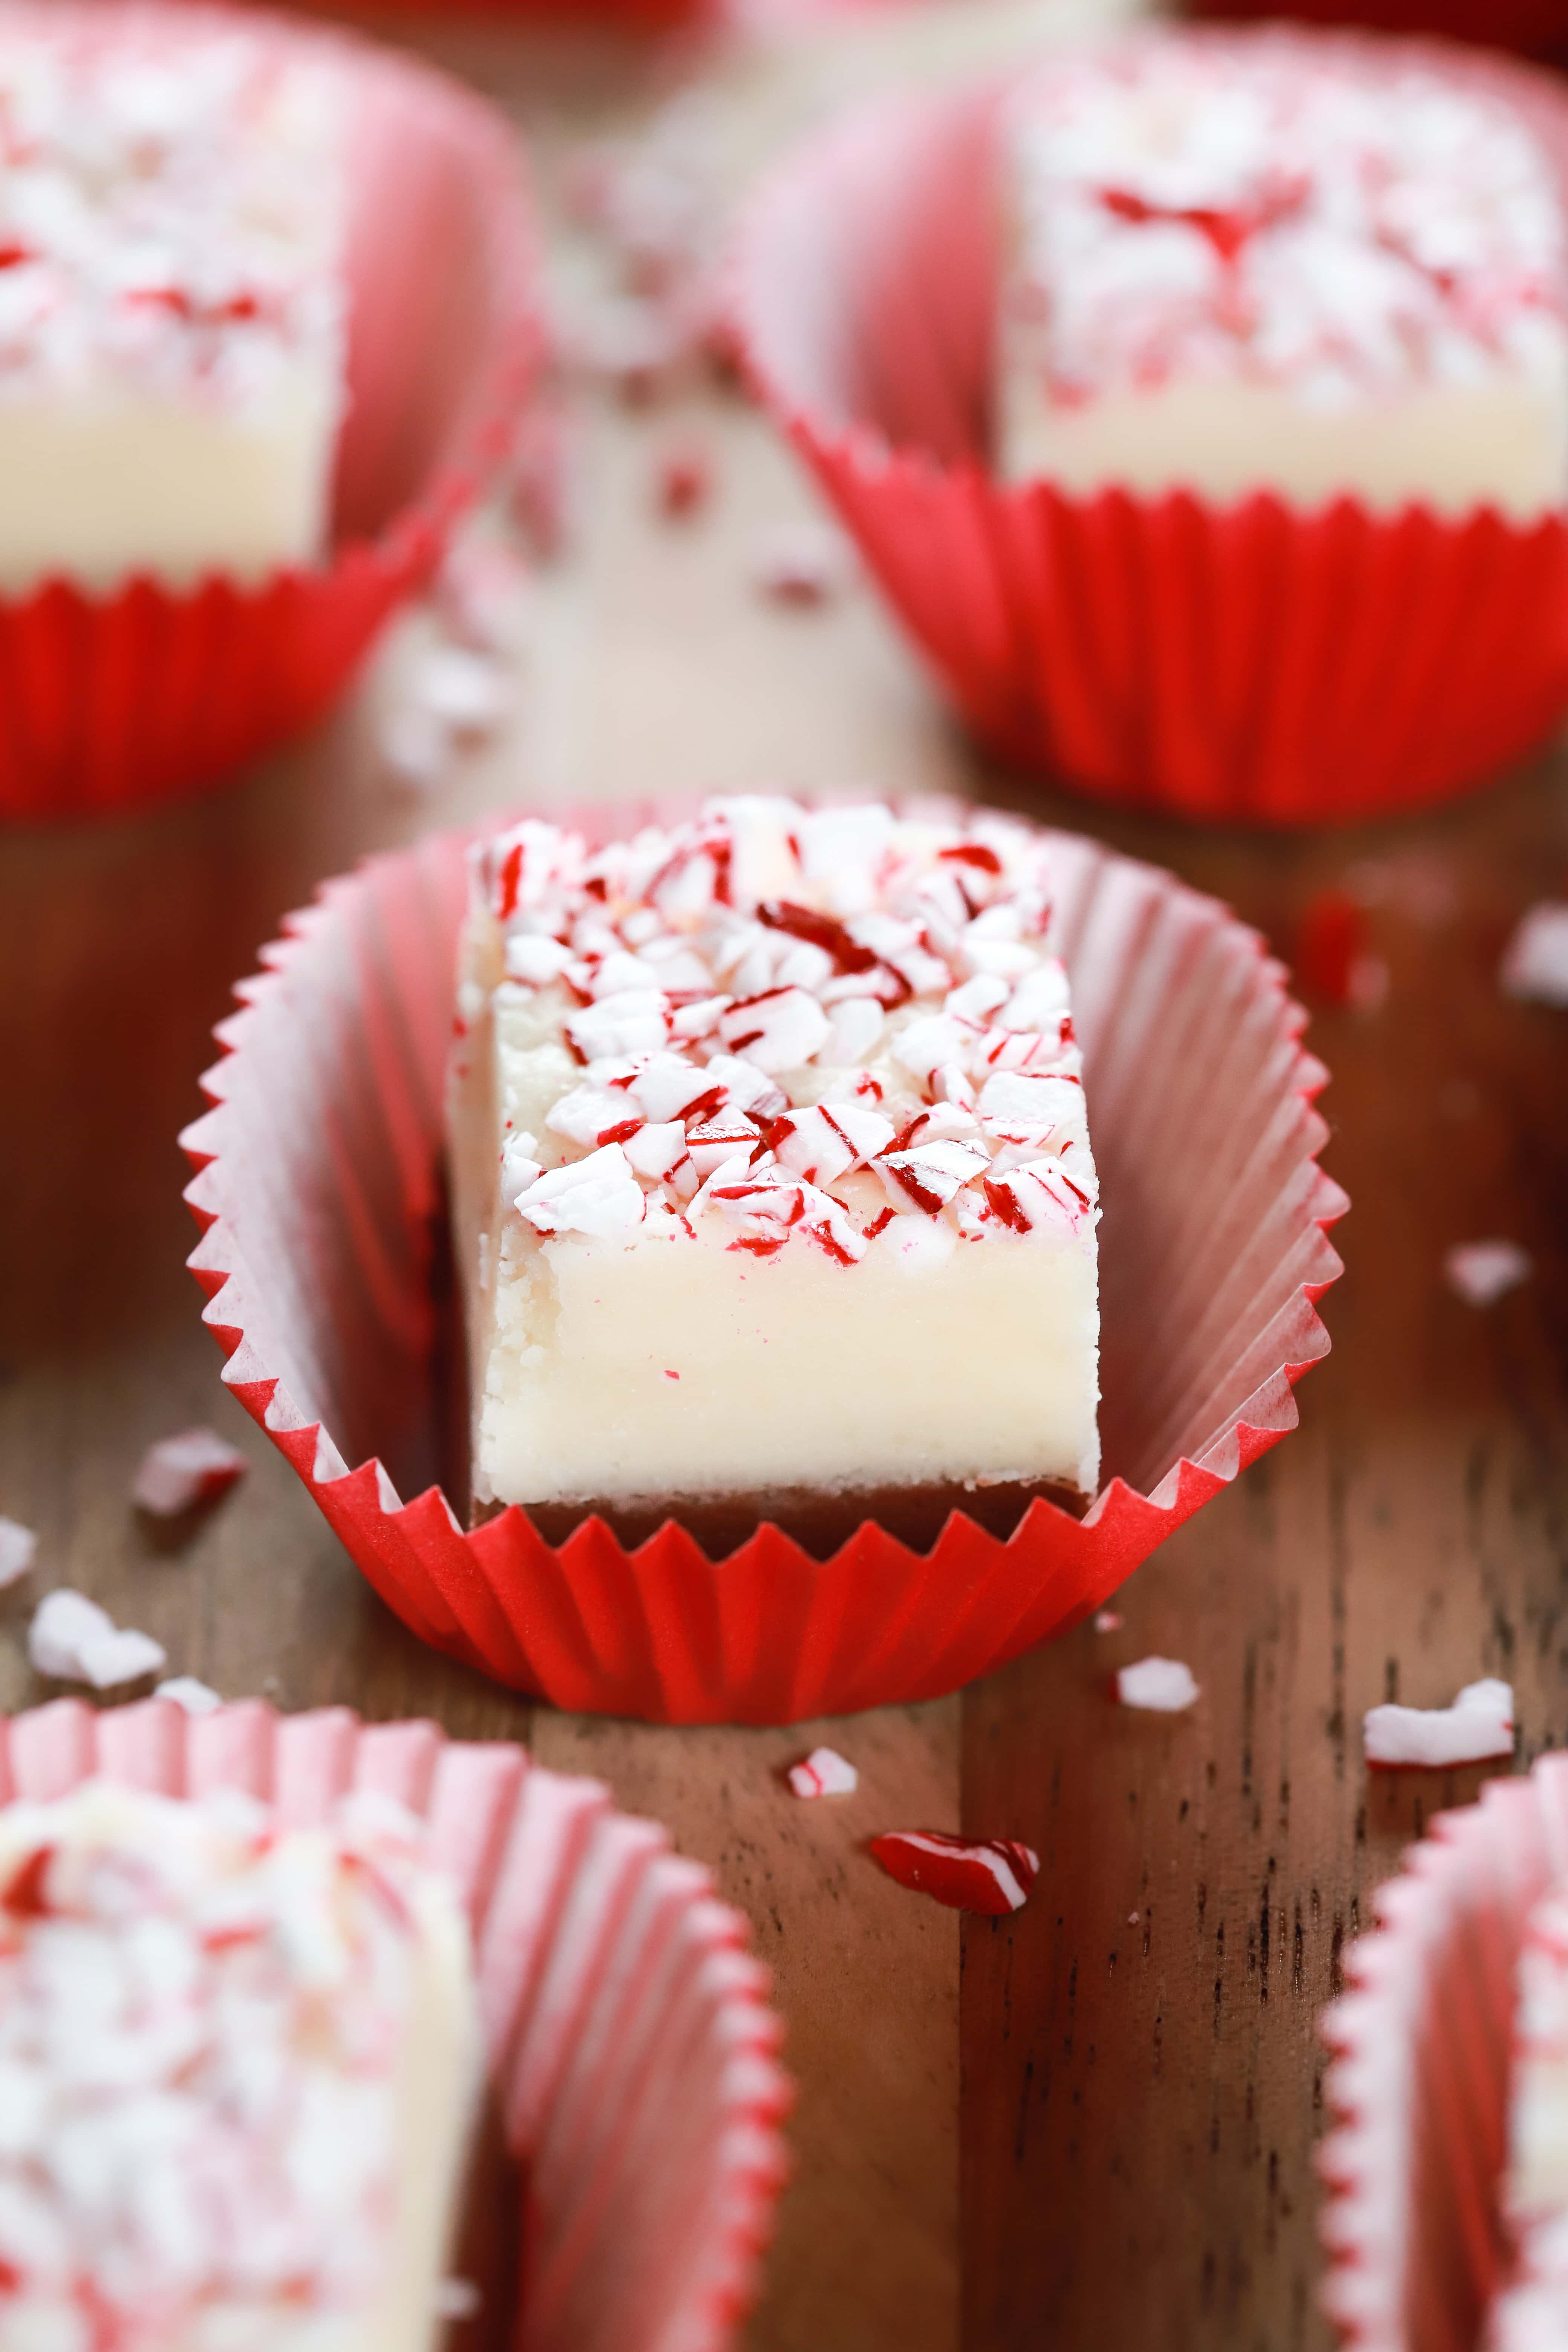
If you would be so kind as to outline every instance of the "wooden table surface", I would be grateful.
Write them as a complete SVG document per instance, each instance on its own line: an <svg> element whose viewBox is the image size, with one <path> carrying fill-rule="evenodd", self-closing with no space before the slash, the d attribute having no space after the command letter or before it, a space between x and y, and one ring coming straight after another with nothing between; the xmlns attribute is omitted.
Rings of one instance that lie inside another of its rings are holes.
<svg viewBox="0 0 1568 2352"><path fill-rule="evenodd" d="M1473 1796L1479 1771L1369 1780L1360 1756L1360 1714L1385 1696L1432 1705L1485 1672L1516 1684L1521 1764L1568 1735L1568 1291L1561 1237L1568 1144L1564 1016L1502 1000L1495 970L1510 925L1568 868L1568 763L1547 758L1450 814L1390 829L1304 840L1206 835L1118 816L987 771L962 741L864 588L814 614L778 611L747 587L756 531L812 504L795 468L742 405L707 390L646 412L586 403L575 542L537 584L513 726L421 799L398 793L379 764L374 730L422 624L398 632L361 693L320 739L221 795L132 824L0 841L0 1509L40 1530L37 1574L0 1601L0 1706L39 1699L21 1642L37 1592L68 1582L163 1640L174 1668L291 1708L345 1699L376 1718L428 1712L456 1733L527 1738L543 1761L603 1776L626 1805L660 1817L751 1917L789 2024L797 2155L751 2352L1101 2352L1102 2347L1320 2347L1311 2149L1323 2118L1316 2021L1378 1883L1436 1809ZM1120 1632L1080 1631L954 1699L832 1726L863 1780L843 1806L795 1806L773 1776L819 1730L672 1732L552 1715L425 1652L374 1600L281 1461L223 1390L191 1278L176 1130L196 1109L212 1024L284 911L368 848L521 798L752 784L939 786L1016 803L1173 866L1289 945L1300 907L1329 883L1358 889L1391 984L1380 1011L1322 1014L1311 1040L1332 1071L1327 1165L1352 1194L1343 1279L1325 1304L1334 1352L1301 1388L1302 1428L1172 1540L1125 1589ZM1031 1905L1009 1922L965 1921L893 1888L858 1849L880 1826L957 1826L1035 1843L1043 1871ZM889 35L725 59L716 79L740 148L914 52ZM252 1471L229 1501L169 1544L132 1514L126 1488L144 1444L204 1421L244 1445ZM647 75L547 100L533 51L491 36L444 52L549 135L636 111ZM1485 1314L1462 1307L1440 1283L1447 1245L1495 1234L1527 1244L1536 1278ZM677 530L650 511L658 453L695 428L714 456L720 488L710 511ZM1193 1713L1166 1720L1115 1709L1110 1671L1151 1651L1187 1659L1203 1689ZM928 67L953 29L939 10L923 23ZM1016 38L1019 9L986 19L1000 46Z"/></svg>

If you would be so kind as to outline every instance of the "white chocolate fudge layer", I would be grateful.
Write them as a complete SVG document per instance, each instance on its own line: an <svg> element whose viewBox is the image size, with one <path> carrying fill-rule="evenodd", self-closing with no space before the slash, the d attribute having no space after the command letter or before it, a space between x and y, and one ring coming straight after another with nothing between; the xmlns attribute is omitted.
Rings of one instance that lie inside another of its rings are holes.
<svg viewBox="0 0 1568 2352"><path fill-rule="evenodd" d="M471 1349L473 1486L479 1505L639 1501L1056 1481L1089 1495L1098 1481L1097 1188L1066 976L1048 943L1051 877L1039 837L1000 816L898 818L880 805L814 810L759 797L710 803L694 821L590 853L574 835L530 822L479 852L463 949L451 1104L457 1223Z"/></svg>
<svg viewBox="0 0 1568 2352"><path fill-rule="evenodd" d="M479 2043L466 1921L453 1891L425 1867L387 1805L351 1800L338 1830L276 1834L261 1809L237 1796L198 1806L95 1782L55 1805L16 1804L0 1813L0 2352L422 2352L439 2339L438 2295L476 2087Z"/></svg>
<svg viewBox="0 0 1568 2352"><path fill-rule="evenodd" d="M1372 77L1300 39L1220 46L1159 37L1052 60L1033 76L1006 117L1002 145L1005 257L999 308L996 462L1009 479L1047 478L1068 492L1190 490L1218 502L1266 488L1306 508L1348 494L1381 509L1417 501L1451 515L1489 504L1522 521L1561 507L1568 494L1568 341L1563 221L1556 182L1532 135L1506 105L1412 67Z"/></svg>
<svg viewBox="0 0 1568 2352"><path fill-rule="evenodd" d="M143 571L178 586L214 570L244 579L317 557L327 544L331 465L345 395L346 91L336 70L285 54L275 37L121 12L0 10L0 592L18 592L56 572L99 590Z"/></svg>

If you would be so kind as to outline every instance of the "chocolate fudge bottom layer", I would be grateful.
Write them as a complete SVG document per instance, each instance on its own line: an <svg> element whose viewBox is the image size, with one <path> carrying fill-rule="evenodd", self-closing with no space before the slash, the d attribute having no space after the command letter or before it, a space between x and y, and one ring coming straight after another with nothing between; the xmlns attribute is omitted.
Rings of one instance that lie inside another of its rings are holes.
<svg viewBox="0 0 1568 2352"><path fill-rule="evenodd" d="M1003 1482L972 1489L956 1481L933 1485L848 1490L831 1494L796 1488L712 1498L640 1498L629 1505L610 1501L529 1505L528 1517L547 1542L558 1546L589 1517L602 1518L624 1547L632 1548L644 1542L671 1518L686 1528L711 1558L722 1558L746 1541L763 1524L773 1524L818 1560L829 1558L869 1519L914 1550L930 1549L952 1511L962 1512L998 1538L1009 1538L1034 1501L1044 1498L1081 1519L1093 1497L1066 1482ZM503 1505L474 1505L469 1524L478 1526L499 1514Z"/></svg>

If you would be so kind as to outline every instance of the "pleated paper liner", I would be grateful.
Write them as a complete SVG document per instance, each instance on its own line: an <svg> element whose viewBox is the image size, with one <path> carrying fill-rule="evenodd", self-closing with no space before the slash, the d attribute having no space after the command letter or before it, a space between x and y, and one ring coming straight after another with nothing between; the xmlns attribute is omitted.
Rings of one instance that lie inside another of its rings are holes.
<svg viewBox="0 0 1568 2352"><path fill-rule="evenodd" d="M165 12L176 25L240 24L289 51L322 57L353 76L355 112L351 161L349 404L336 459L331 551L318 564L281 569L252 583L216 575L183 590L143 576L100 595L58 578L21 598L0 599L0 819L52 821L118 814L209 786L311 725L333 705L389 614L424 583L500 454L542 354L537 263L519 147L505 120L488 103L416 59L340 33L172 0ZM112 25L113 12L85 5L79 14ZM51 22L74 0L50 0Z"/></svg>
<svg viewBox="0 0 1568 2352"><path fill-rule="evenodd" d="M769 1525L718 1561L677 1523L628 1550L595 1518L552 1548L515 1507L468 1533L440 1486L442 1403L436 1377L444 1067L451 1027L455 940L466 898L465 836L451 835L371 861L290 920L218 1034L226 1056L202 1082L216 1107L182 1139L198 1171L186 1194L205 1235L191 1258L233 1390L285 1454L375 1590L420 1637L499 1679L568 1707L672 1722L782 1722L950 1692L1092 1611L1180 1524L1297 1423L1290 1384L1330 1344L1313 1304L1341 1269L1322 1230L1346 1204L1314 1160L1327 1131L1310 1104L1326 1074L1298 1043L1302 1019L1255 933L1168 876L1068 835L1056 835L1058 943L1071 971L1102 1191L1103 1432L1108 1482L1082 1521L1037 1500L1007 1541L955 1512L929 1552L912 1550L870 1522L824 1561ZM667 810L632 807L581 816L595 837L668 817Z"/></svg>
<svg viewBox="0 0 1568 2352"><path fill-rule="evenodd" d="M1542 58L1562 58L1568 49L1568 6L1561 0L1293 0L1290 13L1294 21L1328 26L1357 25L1398 33L1434 34ZM1200 18L1238 21L1270 19L1279 12L1266 0L1189 0L1184 13Z"/></svg>
<svg viewBox="0 0 1568 2352"><path fill-rule="evenodd" d="M1326 2192L1320 2227L1330 2262L1322 2298L1343 2344L1361 2352L1475 2352L1488 2305L1502 2280L1508 2248L1500 2218L1517 1961L1530 1910L1568 1867L1568 1757L1544 1757L1527 1778L1491 1782L1477 1804L1439 1816L1375 1899L1378 1926L1352 1945L1345 1961L1351 1990L1326 2012L1321 2031L1335 2057L1325 2087L1337 2125L1319 2152Z"/></svg>
<svg viewBox="0 0 1568 2352"><path fill-rule="evenodd" d="M1006 485L987 471L997 255L996 123L1008 84L884 104L829 131L781 168L747 209L731 269L733 323L753 386L818 478L883 589L973 730L1008 761L1060 776L1091 796L1204 820L1285 824L1359 819L1422 807L1482 781L1547 735L1568 704L1568 522L1559 514L1525 528L1486 509L1451 521L1416 506L1384 516L1348 498L1311 513L1264 494L1219 508L1189 494L1068 496L1047 482ZM1530 68L1439 47L1276 30L1265 36L1190 30L1184 37L1234 47L1261 37L1311 56L1349 52L1369 74L1415 59L1496 91L1528 115L1568 191L1568 92Z"/></svg>
<svg viewBox="0 0 1568 2352"><path fill-rule="evenodd" d="M271 1805L288 1828L322 1822L351 1790L392 1796L426 1821L428 1854L458 1882L472 1919L482 2022L500 2123L522 2179L519 2352L722 2352L750 2302L786 2162L779 2128L792 2095L775 2058L781 2029L766 2003L766 1972L745 1953L746 1923L712 1896L706 1872L673 1853L661 1828L615 1811L602 1784L535 1768L519 1746L451 1742L429 1721L366 1726L344 1707L285 1718L253 1700L195 1718L168 1700L100 1712L69 1699L0 1722L0 1801L57 1799L94 1775L181 1798L237 1788Z"/></svg>

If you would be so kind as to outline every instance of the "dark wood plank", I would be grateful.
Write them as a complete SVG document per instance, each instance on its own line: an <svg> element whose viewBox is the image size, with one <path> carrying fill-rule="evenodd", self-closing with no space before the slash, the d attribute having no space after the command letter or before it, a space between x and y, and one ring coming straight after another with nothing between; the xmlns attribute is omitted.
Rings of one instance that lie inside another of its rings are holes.
<svg viewBox="0 0 1568 2352"><path fill-rule="evenodd" d="M1205 840L1150 824L1095 825L1224 895L1283 941L1309 895L1371 856L1395 893L1427 897L1433 872L1454 897L1443 920L1383 906L1369 919L1393 982L1381 1013L1321 1014L1310 1036L1334 1075L1322 1106L1335 1131L1325 1159L1354 1203L1338 1233L1348 1271L1324 1305L1334 1352L1300 1387L1301 1429L1167 1545L1124 1591L1121 1633L1080 1632L971 1692L965 1700L964 1809L973 1828L1037 1841L1045 1865L1035 1902L1015 1923L965 1926L963 2003L966 2342L978 2346L1321 2347L1311 2149L1322 2119L1315 2012L1338 1986L1344 1944L1367 1922L1369 1894L1436 1809L1472 1798L1484 1771L1368 1778L1361 1755L1361 1714L1387 1696L1432 1706L1487 1672L1515 1681L1523 1761L1568 1735L1568 1677L1562 1637L1568 1406L1564 1387L1564 1204L1568 1198L1568 1018L1502 1000L1495 981L1500 949L1518 911L1562 884L1565 772L1546 764L1453 814L1371 834L1304 841ZM1438 1272L1448 1244L1495 1234L1521 1240L1537 1255L1537 1279L1483 1315L1450 1297ZM1169 1721L1118 1711L1107 1695L1110 1668L1153 1651L1188 1660L1204 1690L1193 1714Z"/></svg>

